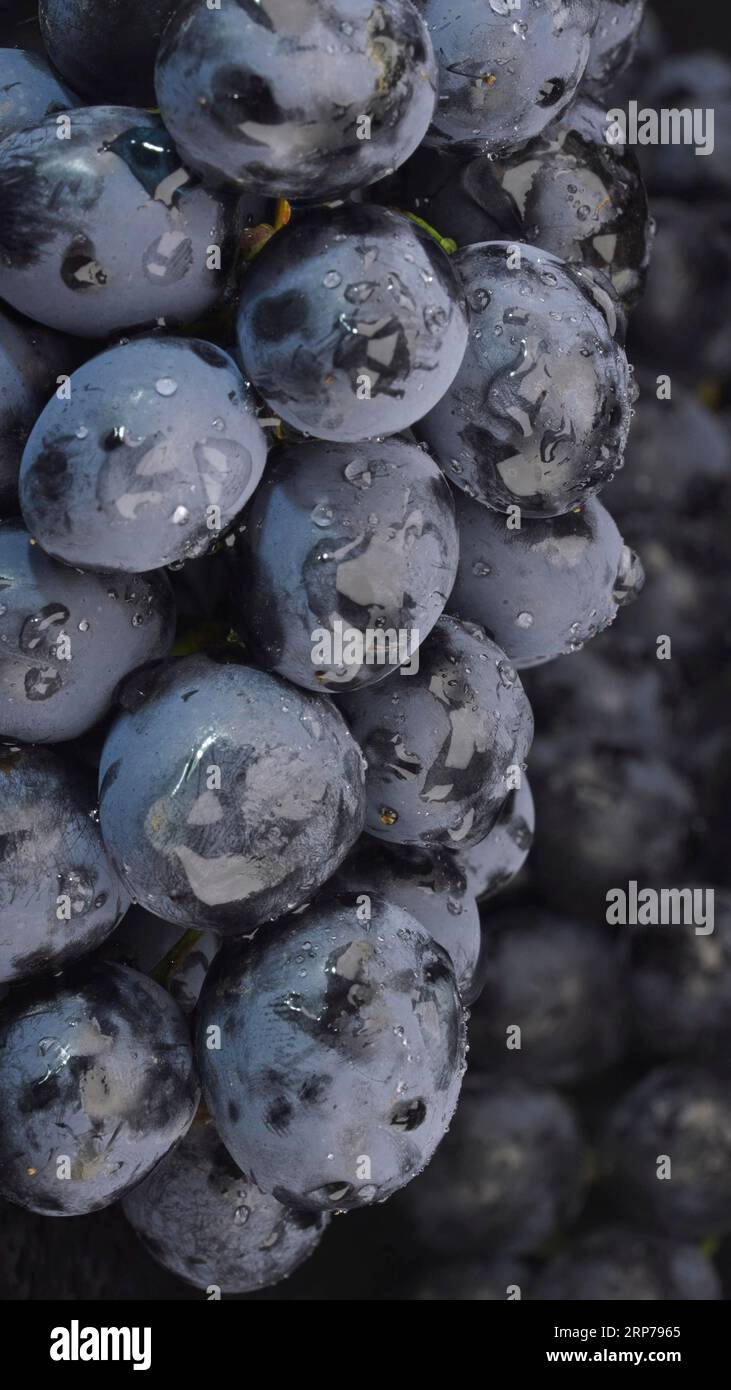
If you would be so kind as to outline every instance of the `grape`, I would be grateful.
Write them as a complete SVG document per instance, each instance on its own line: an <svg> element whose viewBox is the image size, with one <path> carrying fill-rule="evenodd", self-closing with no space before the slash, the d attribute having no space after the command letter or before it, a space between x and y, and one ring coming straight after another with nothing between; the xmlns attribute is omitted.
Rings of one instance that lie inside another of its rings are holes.
<svg viewBox="0 0 731 1390"><path fill-rule="evenodd" d="M706 924L685 925L677 924L641 929L633 939L633 960L630 980L632 1009L635 1039L643 1053L669 1059L699 1057L710 1061L727 1056L731 1034L731 893L718 890L694 890L714 894L714 919Z"/></svg>
<svg viewBox="0 0 731 1390"><path fill-rule="evenodd" d="M4 1006L0 1022L0 1193L12 1201L48 1216L74 1216L104 1208L147 1175L190 1126L198 1099L186 1023L177 1006L155 982L120 965L83 963L73 974L49 979L30 990L19 990Z"/></svg>
<svg viewBox="0 0 731 1390"><path fill-rule="evenodd" d="M709 1259L695 1246L648 1237L627 1227L610 1226L591 1231L575 1239L566 1250L555 1255L540 1273L531 1290L531 1298L542 1301L680 1301L719 1300L721 1296L719 1280Z"/></svg>
<svg viewBox="0 0 731 1390"><path fill-rule="evenodd" d="M632 61L639 38L639 33L644 17L646 0L600 0L598 21L592 35L589 57L583 83L601 98Z"/></svg>
<svg viewBox="0 0 731 1390"><path fill-rule="evenodd" d="M481 972L482 994L472 1013L470 1062L473 1069L525 1077L544 1084L573 1085L602 1073L620 1060L626 1041L626 950L605 925L574 921L542 911L515 909L499 911L486 918ZM520 1028L520 1047L515 1046L515 1027Z"/></svg>
<svg viewBox="0 0 731 1390"><path fill-rule="evenodd" d="M0 731L7 737L34 743L54 743L75 738L89 730L109 712L119 682L135 668L169 653L174 634L174 607L169 583L165 575L116 574L113 583L95 574L82 574L47 557L19 522L0 524Z"/></svg>
<svg viewBox="0 0 731 1390"><path fill-rule="evenodd" d="M78 365L75 345L69 340L24 320L0 311L0 516L10 515L14 508L17 490L17 478L24 446L38 415L57 384L60 375L67 375Z"/></svg>
<svg viewBox="0 0 731 1390"><path fill-rule="evenodd" d="M4 209L0 235L0 293L9 303L39 322L86 338L104 338L115 332L163 323L171 329L192 321L216 305L223 289L237 230L234 209L224 197L205 191L181 164L180 159L159 118L144 110L120 107L92 107L70 113L68 138L60 138L56 118L48 118L33 129L10 136L0 144L0 197Z"/></svg>
<svg viewBox="0 0 731 1390"><path fill-rule="evenodd" d="M692 204L700 197L728 199L731 188L730 166L731 152L731 62L719 53L701 51L688 54L676 54L660 63L643 86L643 104L656 111L680 110L684 111L713 110L712 148L708 144L704 155L697 157L695 144L676 143L642 147L643 168L652 192L669 197L679 197ZM708 138L711 130L705 124L698 133Z"/></svg>
<svg viewBox="0 0 731 1390"><path fill-rule="evenodd" d="M224 1294L252 1291L284 1279L315 1251L328 1218L318 1213L297 1211L262 1193L236 1166L219 1139L210 1120L199 1117L178 1146L124 1200L124 1212L151 1255L166 1268L198 1289L217 1288Z"/></svg>
<svg viewBox="0 0 731 1390"><path fill-rule="evenodd" d="M108 937L124 914L129 902L108 860L96 822L93 789L57 755L45 750L0 745L0 783L3 795L0 810L0 981L11 981L51 968L55 969L96 947Z"/></svg>
<svg viewBox="0 0 731 1390"><path fill-rule="evenodd" d="M612 517L596 499L562 517L524 521L519 529L509 527L508 518L487 509L460 492L455 496L460 544L460 562L447 609L465 621L479 624L519 669L539 665L565 653L574 652L614 621L620 608L640 592L644 576L639 559L624 544Z"/></svg>
<svg viewBox="0 0 731 1390"><path fill-rule="evenodd" d="M412 657L443 611L457 571L458 545L451 491L436 465L415 445L396 439L358 446L316 443L283 446L276 450L248 514L234 593L242 631L262 665L311 690L357 689L383 679ZM359 633L362 649L349 655L347 644ZM334 644L339 634L342 653Z"/></svg>
<svg viewBox="0 0 731 1390"><path fill-rule="evenodd" d="M307 0L281 8L271 0L240 0L213 10L201 0L192 0L180 8L164 36L157 61L156 88L162 114L185 161L215 184L227 183L262 193L322 202L373 182L403 162L422 140L434 112L437 72L429 34L416 8L407 0L381 0L375 8L369 0Z"/></svg>
<svg viewBox="0 0 731 1390"><path fill-rule="evenodd" d="M198 339L141 338L99 354L72 376L68 399L54 396L36 423L25 450L20 479L21 504L28 528L48 553L70 565L104 571L144 572L205 553L246 504L263 473L267 443L255 416L251 396L233 360L219 348Z"/></svg>
<svg viewBox="0 0 731 1390"><path fill-rule="evenodd" d="M479 144L493 152L519 147L539 133L573 98L586 67L590 50L590 38L597 16L597 0L567 0L558 6L551 0L534 0L530 7L519 8L508 0L423 0L422 8L433 39L438 62L440 94L431 137L437 141Z"/></svg>
<svg viewBox="0 0 731 1390"><path fill-rule="evenodd" d="M518 677L499 648L452 617L440 619L419 653L419 672L343 698L341 704L366 758L367 831L393 843L461 849L480 842L492 827L527 756L533 737L533 717Z"/></svg>
<svg viewBox="0 0 731 1390"><path fill-rule="evenodd" d="M169 921L228 934L243 934L301 904L334 872L362 830L364 809L362 756L335 707L250 667L218 663L202 655L160 664L124 688L123 710L107 737L100 765L100 816L103 839L132 896L151 912Z"/></svg>
<svg viewBox="0 0 731 1390"><path fill-rule="evenodd" d="M150 106L154 104L153 68L160 38L167 22L178 7L180 0L40 0L39 13L42 37L51 60L76 91L88 99Z"/></svg>
<svg viewBox="0 0 731 1390"><path fill-rule="evenodd" d="M329 214L313 212L270 240L248 271L238 322L239 345L245 373L273 410L294 427L321 438L349 442L402 431L426 413L446 391L457 372L468 340L463 291L448 259L431 238L406 219L380 208L354 206Z"/></svg>
<svg viewBox="0 0 731 1390"><path fill-rule="evenodd" d="M367 916L354 898L343 898L317 904L279 927L276 934L233 945L218 957L204 987L198 1012L197 1053L205 1100L228 1151L259 1188L286 1203L316 1210L346 1209L384 1200L421 1171L444 1135L455 1107L464 1068L464 1021L450 958L405 911L374 897Z"/></svg>
<svg viewBox="0 0 731 1390"><path fill-rule="evenodd" d="M560 746L544 777L534 779L538 829L532 862L541 889L553 905L591 917L607 912L607 892L635 880L641 885L672 882L686 851L697 804L687 782L662 757L597 741L594 745L579 742L572 748Z"/></svg>
<svg viewBox="0 0 731 1390"><path fill-rule="evenodd" d="M366 835L362 838L323 891L325 898L332 889L355 894L375 894L400 907L419 923L448 954L453 964L461 997L469 1005L478 993L477 973L482 943L479 916L475 899L468 887L467 878L457 857L444 850L406 849L400 845L397 852Z"/></svg>
<svg viewBox="0 0 731 1390"><path fill-rule="evenodd" d="M532 846L535 827L535 812L533 798L527 779L523 778L520 786L509 793L493 827L485 838L472 847L458 852L457 859L460 869L464 871L470 891L479 899L489 897L501 891L519 872L523 866Z"/></svg>
<svg viewBox="0 0 731 1390"><path fill-rule="evenodd" d="M727 1081L688 1066L662 1068L652 1072L626 1094L609 1119L602 1148L602 1167L611 1197L634 1226L676 1239L697 1241L711 1234L723 1234L731 1228L731 1087Z"/></svg>
<svg viewBox="0 0 731 1390"><path fill-rule="evenodd" d="M579 268L588 267L605 273L626 310L631 310L641 295L651 251L653 231L637 156L633 148L608 144L606 109L582 96L524 148L498 157L483 154L467 158L423 146L391 179L380 182L372 192L373 198L419 215L461 246L499 240L531 243Z"/></svg>
<svg viewBox="0 0 731 1390"><path fill-rule="evenodd" d="M2 105L0 109L0 140L14 132L36 125L48 116L67 111L78 104L78 98L62 84L40 55L12 48L0 48L0 90L2 94Z"/></svg>
<svg viewBox="0 0 731 1390"><path fill-rule="evenodd" d="M582 1205L585 1182L585 1149L573 1112L565 1100L552 1090L537 1088L521 1081L497 1081L465 1088L454 1122L426 1174L405 1194L404 1203L421 1242L429 1248L462 1258L527 1253L546 1243L575 1218Z"/></svg>
<svg viewBox="0 0 731 1390"><path fill-rule="evenodd" d="M633 389L625 353L612 337L603 309L612 308L608 293L602 308L596 306L596 291L576 271L542 250L497 241L463 248L453 259L464 286L474 326L461 367L442 399L419 423L418 433L453 483L482 504L503 511L517 504L525 517L537 518L561 515L593 495L610 480L621 464L629 430ZM520 268L512 263L512 256L520 256Z"/></svg>

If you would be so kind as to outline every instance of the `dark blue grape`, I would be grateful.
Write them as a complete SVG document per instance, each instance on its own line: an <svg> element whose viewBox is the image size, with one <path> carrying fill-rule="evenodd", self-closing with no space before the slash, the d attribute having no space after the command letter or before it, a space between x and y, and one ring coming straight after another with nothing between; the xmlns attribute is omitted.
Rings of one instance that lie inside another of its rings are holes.
<svg viewBox="0 0 731 1390"><path fill-rule="evenodd" d="M573 1085L596 1076L618 1062L626 1042L626 949L606 925L574 921L542 911L520 908L486 915L481 972L482 993L472 1012L470 1063L473 1069L558 1085ZM520 1035L510 1032L519 1027Z"/></svg>
<svg viewBox="0 0 731 1390"><path fill-rule="evenodd" d="M479 624L519 669L539 665L560 655L576 651L614 621L620 608L639 593L644 578L641 564L626 545L608 511L595 499L563 516L542 520L525 520L519 528L510 528L509 518L485 508L459 491L455 496L460 544L460 562L448 609L467 622Z"/></svg>
<svg viewBox="0 0 731 1390"><path fill-rule="evenodd" d="M141 575L117 574L112 582L96 574L82 573L48 558L20 523L10 522L0 526L0 734L29 743L54 743L74 739L92 728L109 711L119 682L137 667L169 653L174 635L174 606L169 582L163 574Z"/></svg>
<svg viewBox="0 0 731 1390"><path fill-rule="evenodd" d="M329 213L311 213L271 239L257 257L246 276L238 323L239 345L245 372L273 410L294 427L320 438L350 442L403 431L433 407L451 384L464 354L468 332L463 292L449 260L432 238L407 219L379 207L355 206Z"/></svg>
<svg viewBox="0 0 731 1390"><path fill-rule="evenodd" d="M25 443L38 415L57 385L60 375L69 375L78 365L77 346L69 340L22 319L0 312L0 518L15 512L18 474Z"/></svg>
<svg viewBox="0 0 731 1390"><path fill-rule="evenodd" d="M630 989L635 1040L644 1054L669 1059L705 1058L710 1061L728 1056L731 1043L731 892L697 889L701 892L714 894L714 919L704 924L683 925L678 923L641 929L633 937L633 954Z"/></svg>
<svg viewBox="0 0 731 1390"><path fill-rule="evenodd" d="M593 741L642 754L670 751L672 727L669 694L660 663L629 660L619 640L620 633L617 627L568 660L552 662L525 674L524 682L535 713L537 726L550 742L549 755L559 742L569 750L574 749L578 733L583 741ZM539 762L543 744L536 751Z"/></svg>
<svg viewBox="0 0 731 1390"><path fill-rule="evenodd" d="M384 1200L422 1171L445 1133L456 1104L464 1068L465 1033L462 1009L451 962L445 951L402 909L375 897L366 910L354 896L312 906L265 939L261 934L220 954L206 982L199 1005L196 1046L205 1100L228 1151L256 1185L284 1202L317 1210L346 1209Z"/></svg>
<svg viewBox="0 0 731 1390"><path fill-rule="evenodd" d="M32 130L16 133L0 143L0 198L4 213L0 230L0 294L11 304L39 322L87 338L101 338L136 327L164 324L171 329L199 318L219 301L231 262L237 225L234 209L224 197L206 192L185 168L159 118L146 110L110 106L85 108L69 114L68 138L60 138L56 117L47 119Z"/></svg>
<svg viewBox="0 0 731 1390"><path fill-rule="evenodd" d="M124 1212L150 1254L164 1267L198 1289L217 1288L223 1294L249 1292L284 1280L317 1249L328 1218L320 1213L297 1211L264 1194L236 1165L219 1139L211 1121L200 1114L180 1144L162 1160L149 1177L124 1198Z"/></svg>
<svg viewBox="0 0 731 1390"><path fill-rule="evenodd" d="M5 1002L0 1020L0 1193L13 1202L50 1216L76 1216L108 1206L149 1173L189 1127L199 1099L185 1017L159 984L118 964L85 964L73 972L16 994Z"/></svg>
<svg viewBox="0 0 731 1390"><path fill-rule="evenodd" d="M691 205L700 197L728 199L731 189L731 62L721 53L700 51L669 56L656 66L643 86L634 90L642 92L642 105L654 111L712 111L713 121L712 131L704 117L704 127L695 129L693 142L687 144L681 141L640 147L643 169L652 193L670 197L678 197ZM695 134L708 141L704 155L696 155Z"/></svg>
<svg viewBox="0 0 731 1390"><path fill-rule="evenodd" d="M0 745L0 981L10 981L60 966L94 949L112 933L128 906L128 899L106 855L96 820L94 790L51 751Z"/></svg>
<svg viewBox="0 0 731 1390"><path fill-rule="evenodd" d="M253 668L217 663L203 656L192 656L155 667L123 690L122 711L105 742L100 768L100 819L105 844L133 897L156 916L192 927L209 927L224 934L244 934L302 904L330 877L362 831L364 811L364 773L361 755L336 707Z"/></svg>
<svg viewBox="0 0 731 1390"><path fill-rule="evenodd" d="M571 101L583 76L590 53L590 38L597 16L597 0L569 0L557 6L553 0L533 0L530 6L517 7L509 0L423 0L421 5L433 40L439 67L440 96L430 138L440 142L477 145L495 152L519 147L535 136Z"/></svg>
<svg viewBox="0 0 731 1390"><path fill-rule="evenodd" d="M473 498L502 512L517 504L525 517L537 518L561 515L589 498L611 479L621 463L629 431L633 386L625 353L613 337L604 312L615 313L608 290L598 307L596 287L583 278L586 274L531 246L494 242L465 247L454 258L472 313L472 331L462 365L442 399L419 423L418 433L453 483Z"/></svg>
<svg viewBox="0 0 731 1390"><path fill-rule="evenodd" d="M529 1253L542 1247L573 1221L582 1206L586 1177L586 1150L572 1110L556 1091L537 1088L520 1081L466 1085L454 1121L435 1158L422 1178L410 1188L403 1201L423 1246L460 1258Z"/></svg>
<svg viewBox="0 0 731 1390"><path fill-rule="evenodd" d="M435 108L437 73L431 41L418 11L408 0L332 0L290 0L283 9L273 0L239 0L213 10L201 0L192 0L180 8L162 41L156 69L156 90L162 114L187 164L217 184L226 183L265 194L324 201L375 181L403 162L423 139Z"/></svg>
<svg viewBox="0 0 731 1390"><path fill-rule="evenodd" d="M591 38L591 46L583 84L601 99L632 61L639 39L639 33L644 19L646 0L599 0L599 16Z"/></svg>
<svg viewBox="0 0 731 1390"><path fill-rule="evenodd" d="M261 665L309 689L337 692L374 684L410 660L443 611L457 571L458 545L452 497L445 479L431 459L413 443L392 439L358 446L320 443L286 445L276 450L246 519L234 592L240 627Z"/></svg>
<svg viewBox="0 0 731 1390"><path fill-rule="evenodd" d="M39 15L42 37L52 62L74 88L87 99L145 106L154 105L153 69L160 38L167 22L179 5L179 0L100 0L40 0Z"/></svg>
<svg viewBox="0 0 731 1390"><path fill-rule="evenodd" d="M626 1094L609 1119L603 1143L601 1166L610 1195L633 1226L677 1239L695 1241L731 1230L731 1083L703 1071L686 1066L661 1068L653 1072Z"/></svg>
<svg viewBox="0 0 731 1390"><path fill-rule="evenodd" d="M519 787L510 791L494 825L486 837L473 846L457 853L459 868L464 871L470 891L478 899L493 896L507 886L523 867L532 846L535 828L535 812L533 798L527 778L523 777Z"/></svg>
<svg viewBox="0 0 731 1390"><path fill-rule="evenodd" d="M138 338L96 356L72 376L68 399L54 396L38 420L25 449L20 480L21 506L30 531L48 553L70 565L104 571L144 572L206 553L242 509L261 478L266 459L266 438L256 418L251 395L232 357L201 339Z"/></svg>
<svg viewBox="0 0 731 1390"><path fill-rule="evenodd" d="M432 938L447 951L453 964L461 997L466 1004L470 1004L477 990L477 974L482 945L480 921L475 900L458 857L443 850L409 849L403 845L393 850L365 835L323 891L325 899L332 889L349 893L377 895L401 908L422 925Z"/></svg>
<svg viewBox="0 0 731 1390"><path fill-rule="evenodd" d="M545 1265L531 1288L530 1297L535 1300L561 1302L586 1301L713 1301L721 1298L720 1282L711 1262L696 1246L649 1237L627 1227L609 1226L593 1230L575 1239Z"/></svg>
<svg viewBox="0 0 731 1390"><path fill-rule="evenodd" d="M366 777L367 806L366 827L369 833L396 844L428 845L459 849L478 843L492 827L527 756L534 735L531 710L515 671L497 646L452 617L441 618L419 653L419 672L343 698L342 703L354 735L362 747L368 766Z"/></svg>
<svg viewBox="0 0 731 1390"><path fill-rule="evenodd" d="M40 55L13 48L0 48L0 140L14 132L39 124L47 116L67 111L78 105L78 97L62 85L58 78Z"/></svg>

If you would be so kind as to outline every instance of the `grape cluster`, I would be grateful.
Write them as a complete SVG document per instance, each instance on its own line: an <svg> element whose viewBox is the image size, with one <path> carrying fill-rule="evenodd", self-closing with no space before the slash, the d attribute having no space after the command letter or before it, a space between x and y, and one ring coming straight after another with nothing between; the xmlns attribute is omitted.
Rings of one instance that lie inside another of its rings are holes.
<svg viewBox="0 0 731 1390"><path fill-rule="evenodd" d="M140 1293L147 1252L160 1267L152 1296L244 1296L334 1261L339 1281L358 1264L359 1221L329 1218L367 1207L375 1242L400 1231L406 1253L390 1273L393 1296L414 1299L716 1299L719 1277L701 1241L731 1234L731 1090L719 1062L731 1038L731 904L721 891L708 935L680 925L627 931L606 914L607 894L630 877L658 890L689 864L699 886L724 874L717 824L704 835L700 789L728 830L729 738L712 724L728 695L723 651L731 577L714 518L731 500L728 423L705 407L731 377L726 299L698 300L730 253L714 201L729 188L721 159L700 170L655 151L644 172L659 197L657 257L648 275L655 228L636 151L607 140L606 109L642 75L659 104L711 88L728 106L731 83L721 61L659 64L640 35L645 0L223 0L40 0L37 26L8 26L0 62L0 560L0 1192L9 1236L0 1281L24 1288L13 1242L37 1243L36 1217L89 1218L105 1272L76 1263L68 1285L102 1296ZM686 195L701 197L714 255L693 259ZM657 1182L656 1154L675 1165L673 1182ZM676 332L680 322L703 340L691 354ZM664 636L674 647L668 675L656 659ZM35 1256L28 1293L44 1287Z"/></svg>

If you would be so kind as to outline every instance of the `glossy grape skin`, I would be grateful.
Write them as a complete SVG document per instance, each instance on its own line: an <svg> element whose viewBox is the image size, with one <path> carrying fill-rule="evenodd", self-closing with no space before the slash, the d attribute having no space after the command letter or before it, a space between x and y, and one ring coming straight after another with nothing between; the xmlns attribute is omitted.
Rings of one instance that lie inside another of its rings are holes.
<svg viewBox="0 0 731 1390"><path fill-rule="evenodd" d="M506 517L482 506L459 491L455 497L460 543L460 563L447 610L468 622L478 624L504 651L518 669L539 665L579 648L613 622L621 605L635 596L642 586L642 572L635 557L624 544L613 519L597 499L592 499L579 511L542 521L526 519L519 529L508 529Z"/></svg>
<svg viewBox="0 0 731 1390"><path fill-rule="evenodd" d="M629 431L633 390L626 354L614 339L605 315L609 294L600 309L583 275L542 250L501 241L465 247L453 257L471 310L472 330L461 368L438 404L419 423L417 432L452 482L484 505L503 512L517 504L529 519L561 515L584 502L610 480L621 463ZM520 269L510 257L520 255Z"/></svg>
<svg viewBox="0 0 731 1390"><path fill-rule="evenodd" d="M241 0L213 11L200 0L182 6L167 30L157 58L156 87L159 106L186 163L215 185L225 183L271 196L326 201L373 182L403 162L422 140L435 110L437 71L430 39L417 8L406 0L383 0L376 11L369 0L289 0L284 9L266 0ZM361 131L363 117L371 118L367 138Z"/></svg>
<svg viewBox="0 0 731 1390"><path fill-rule="evenodd" d="M731 1042L731 893L716 889L699 890L714 895L713 923L691 925L677 924L640 929L633 937L633 956L630 985L635 1044L643 1054L673 1060L704 1059L710 1062L728 1056Z"/></svg>
<svg viewBox="0 0 731 1390"><path fill-rule="evenodd" d="M600 0L598 19L592 35L589 57L582 85L595 94L600 100L611 89L616 80L632 61L639 39L639 33L645 14L646 0Z"/></svg>
<svg viewBox="0 0 731 1390"><path fill-rule="evenodd" d="M404 217L376 207L354 205L331 213L311 213L271 239L254 261L244 282L238 324L239 347L246 375L274 411L295 428L323 439L350 442L401 432L423 416L446 391L457 372L467 343L467 323L463 292L449 260L433 239Z"/></svg>
<svg viewBox="0 0 731 1390"><path fill-rule="evenodd" d="M241 539L233 594L242 632L256 654L257 663L311 690L347 692L391 677L427 636L443 611L457 571L458 544L452 495L444 476L423 450L403 440L391 439L358 446L314 442L280 447L271 455L265 479L252 502ZM339 660L331 645L330 661L315 659L323 634L358 632L363 636L380 631L408 636L407 651L384 649L385 661L377 661L379 650L364 651L364 661Z"/></svg>
<svg viewBox="0 0 731 1390"><path fill-rule="evenodd" d="M547 901L569 912L593 918L604 918L608 908L607 893L635 879L640 885L671 884L685 859L697 810L695 798L687 781L660 756L606 744L600 740L593 744L577 740L572 748L560 745L546 774L534 779L538 830L531 864Z"/></svg>
<svg viewBox="0 0 731 1390"><path fill-rule="evenodd" d="M457 1101L464 1067L465 1035L463 1013L450 958L405 911L381 899L372 899L368 921L352 895L313 905L265 939L260 934L221 953L204 986L197 1017L196 1050L206 1104L229 1153L258 1186L284 1202L314 1210L348 1209L384 1200L422 1171L447 1129ZM210 1046L211 1031L220 1029L220 1047Z"/></svg>
<svg viewBox="0 0 731 1390"><path fill-rule="evenodd" d="M136 901L165 920L230 935L242 935L302 904L334 872L363 829L364 775L361 755L336 707L251 667L217 663L202 655L161 664L122 692L123 711L107 736L100 765L100 817L102 834L112 858Z"/></svg>
<svg viewBox="0 0 731 1390"><path fill-rule="evenodd" d="M13 1202L49 1216L79 1215L107 1207L147 1174L189 1128L199 1099L188 1032L183 1014L161 987L144 976L116 964L84 963L74 971L15 994L4 1004L0 1026L0 1193Z"/></svg>
<svg viewBox="0 0 731 1390"><path fill-rule="evenodd" d="M374 186L372 199L422 217L443 236L453 238L459 246L498 240L530 243L577 267L588 267L606 274L626 310L632 310L641 293L651 252L653 227L635 150L607 144L606 108L582 96L523 149L497 157L480 154L469 158L423 146L393 177Z"/></svg>
<svg viewBox="0 0 731 1390"><path fill-rule="evenodd" d="M89 101L101 101L150 107L155 105L153 73L155 59L161 36L165 26L179 4L179 0L40 0L39 15L42 37L51 60L71 85Z"/></svg>
<svg viewBox="0 0 731 1390"><path fill-rule="evenodd" d="M572 1109L557 1092L520 1081L477 1082L468 1078L453 1124L426 1173L406 1193L402 1202L423 1245L446 1255L481 1258L488 1249L492 1255L525 1254L541 1247L572 1222L582 1205L586 1175L586 1150Z"/></svg>
<svg viewBox="0 0 731 1390"><path fill-rule="evenodd" d="M125 1214L148 1251L162 1266L198 1289L218 1288L223 1295L255 1291L288 1277L318 1246L328 1218L323 1215L291 1209L261 1191L237 1167L219 1139L211 1121L199 1116L179 1145L123 1200Z"/></svg>
<svg viewBox="0 0 731 1390"><path fill-rule="evenodd" d="M25 448L20 479L21 506L27 526L48 554L70 565L102 571L144 572L204 554L244 507L261 477L266 459L267 442L256 418L252 396L231 356L201 339L138 338L99 354L72 376L68 400L54 396L39 418Z"/></svg>
<svg viewBox="0 0 731 1390"><path fill-rule="evenodd" d="M78 346L66 338L19 317L0 311L0 517L9 516L15 509L17 493L17 479L24 446L39 413L58 384L58 376L70 374L78 364Z"/></svg>
<svg viewBox="0 0 731 1390"><path fill-rule="evenodd" d="M169 653L174 637L174 606L169 582L165 575L116 575L113 582L93 573L82 574L47 557L19 522L0 525L0 731L4 736L32 743L56 743L76 738L91 729L110 709L119 682L135 668Z"/></svg>
<svg viewBox="0 0 731 1390"><path fill-rule="evenodd" d="M523 766L533 738L533 716L517 675L498 647L454 618L441 618L419 653L419 672L342 698L341 705L368 763L366 778L368 833L392 843L461 849L479 842L493 825L507 797L514 769Z"/></svg>
<svg viewBox="0 0 731 1390"><path fill-rule="evenodd" d="M601 1153L601 1166L608 1192L621 1212L639 1229L682 1240L699 1241L710 1235L721 1235L731 1229L731 1086L728 1081L687 1065L654 1070L624 1096L607 1122ZM658 1180L658 1157L670 1158L671 1178Z"/></svg>
<svg viewBox="0 0 731 1390"><path fill-rule="evenodd" d="M158 117L140 108L89 107L70 113L69 138L59 139L56 118L47 119L32 130L10 136L0 144L0 198L5 212L0 230L0 293L8 302L37 321L81 337L102 338L134 328L164 323L170 330L199 318L219 301L231 261L236 230L235 211L224 196L205 191L185 169ZM212 247L220 248L221 269L213 267Z"/></svg>
<svg viewBox="0 0 731 1390"><path fill-rule="evenodd" d="M584 73L590 50L590 37L597 15L597 0L570 0L558 7L550 0L536 0L519 11L507 0L491 0L490 6L477 0L423 0L422 9L433 40L439 67L439 98L430 138L437 143L477 144L494 152L521 146L540 132L572 99Z"/></svg>
<svg viewBox="0 0 731 1390"><path fill-rule="evenodd" d="M417 921L448 954L453 964L461 998L467 1006L478 994L478 972L482 943L480 920L475 899L458 858L444 850L409 850L404 845L392 850L365 834L323 891L325 901L331 891L376 895L401 908Z"/></svg>
<svg viewBox="0 0 731 1390"><path fill-rule="evenodd" d="M627 948L602 921L575 921L546 912L521 908L500 910L486 916L481 974L482 993L472 1012L470 1031L470 1063L473 1070L529 1079L541 1084L575 1085L605 1072L619 1060L627 1043ZM520 1027L520 1048L508 1046L511 1028Z"/></svg>
<svg viewBox="0 0 731 1390"><path fill-rule="evenodd" d="M205 977L221 945L221 938L211 931L187 932L179 925L166 922L135 904L129 910L114 934L105 944L103 950L104 959L117 962L157 979L164 987L186 1015L190 1016L195 1009Z"/></svg>
<svg viewBox="0 0 731 1390"><path fill-rule="evenodd" d="M532 846L535 828L535 811L532 793L527 778L523 777L519 788L510 791L494 825L486 837L473 846L457 853L457 863L466 876L469 888L478 900L495 895L510 883L523 866Z"/></svg>
<svg viewBox="0 0 731 1390"><path fill-rule="evenodd" d="M78 105L78 97L64 86L39 54L11 48L0 48L0 141L13 132L36 125L48 116L66 111Z"/></svg>
<svg viewBox="0 0 731 1390"><path fill-rule="evenodd" d="M715 1301L721 1298L720 1283L712 1263L697 1246L650 1237L629 1227L607 1226L581 1235L546 1263L531 1288L530 1298L540 1301L568 1302L581 1301Z"/></svg>
<svg viewBox="0 0 731 1390"><path fill-rule="evenodd" d="M0 982L14 981L48 969L57 969L100 945L112 932L128 907L128 899L107 857L96 821L93 788L57 755L46 750L0 745Z"/></svg>

